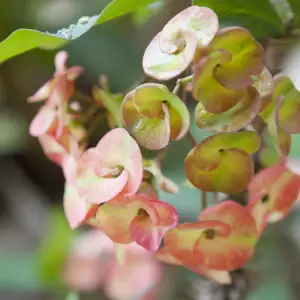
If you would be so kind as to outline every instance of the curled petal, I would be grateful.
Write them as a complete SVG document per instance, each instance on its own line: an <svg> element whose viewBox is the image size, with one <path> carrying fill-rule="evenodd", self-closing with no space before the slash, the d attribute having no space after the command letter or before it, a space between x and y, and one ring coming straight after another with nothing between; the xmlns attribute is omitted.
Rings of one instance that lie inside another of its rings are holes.
<svg viewBox="0 0 300 300"><path fill-rule="evenodd" d="M272 167L263 170L255 175L248 188L249 198L249 202L248 206L256 221L260 233L264 227L266 222L274 221L274 215L277 220L285 217L290 210L292 205L298 197L300 186L300 176L287 169L284 161L280 161L279 163Z"/></svg>
<svg viewBox="0 0 300 300"><path fill-rule="evenodd" d="M253 132L242 132L238 133L226 133L218 134L205 140L196 147L190 151L185 160L185 171L188 178L193 185L200 189L207 191L217 191L230 194L239 192L246 188L252 178L254 171L253 162L249 154L257 151L260 145L260 138Z"/></svg>
<svg viewBox="0 0 300 300"><path fill-rule="evenodd" d="M278 127L287 133L292 134L300 132L299 117L300 119L300 93L295 87L291 80L287 77L283 75L279 74L274 77L274 82L275 86L274 91L272 97L268 97L268 103L264 107L260 114L261 117L268 123L276 106L279 101L280 105L281 103L278 118Z"/></svg>
<svg viewBox="0 0 300 300"><path fill-rule="evenodd" d="M170 117L168 108L163 104L164 119L159 119L157 118L153 119L141 118L134 128L132 128L132 133L135 137L140 145L141 145L148 149L154 150L158 150L164 148L169 144L170 138Z"/></svg>
<svg viewBox="0 0 300 300"><path fill-rule="evenodd" d="M138 189L141 183L143 174L143 166L142 155L138 145L125 129L121 128L117 128L112 130L105 135L99 142L96 147L99 154L99 161L103 161L107 168L113 168L117 167L122 166L128 171L128 181L125 192L134 194Z"/></svg>
<svg viewBox="0 0 300 300"><path fill-rule="evenodd" d="M132 241L151 251L156 251L158 248L165 232L176 225L178 221L178 216L176 210L171 205L152 199L145 195L136 195L138 196L124 197L119 197L112 200L100 207L97 214L97 222L99 226L114 242L121 243L128 243Z"/></svg>
<svg viewBox="0 0 300 300"><path fill-rule="evenodd" d="M186 107L180 99L169 91L165 86L158 84L143 84L133 91L127 94L122 103L122 116L123 122L127 128L137 140L139 144L149 149L156 150L166 147L170 140L179 140L185 135L189 127L190 120L188 111Z"/></svg>
<svg viewBox="0 0 300 300"><path fill-rule="evenodd" d="M50 84L53 82L49 81L48 81L32 96L28 98L28 102L39 102L47 99L49 96L51 92L52 85Z"/></svg>
<svg viewBox="0 0 300 300"><path fill-rule="evenodd" d="M76 181L80 195L86 199L91 203L98 204L104 203L108 201L116 196L124 190L128 181L129 173L125 168L118 177L114 178L104 178L99 176L92 170L88 170L83 173L77 176L77 180Z"/></svg>
<svg viewBox="0 0 300 300"><path fill-rule="evenodd" d="M195 263L194 248L196 243L200 236L204 235L210 230L216 232L222 236L229 236L231 229L231 227L223 222L216 220L211 221L200 221L193 223L187 223L179 224L176 228L172 229L166 233L164 240L165 248L173 257L184 265L188 267L192 266L196 267Z"/></svg>
<svg viewBox="0 0 300 300"><path fill-rule="evenodd" d="M33 120L30 125L30 126L29 130L31 135L36 137L41 135L47 132L51 126L55 119L57 115L57 111L52 107L48 105L43 105L40 109L38 113Z"/></svg>
<svg viewBox="0 0 300 300"><path fill-rule="evenodd" d="M164 39L161 32L159 32L150 43L145 52L143 58L143 68L145 73L149 76L161 81L168 80L180 75L184 70L186 70L191 63L195 54L197 46L197 39L196 35L192 32L179 32L172 40L168 39Z"/></svg>
<svg viewBox="0 0 300 300"><path fill-rule="evenodd" d="M194 74L192 87L193 91L193 97L198 101L202 103L204 107L208 112L216 114L224 112L230 109L236 105L236 104L244 99L249 97L249 90L237 90L229 89L225 87L219 83L215 76L215 70L218 65L223 65L231 61L231 54L224 50L217 50L212 52L209 56L206 56L197 63Z"/></svg>
<svg viewBox="0 0 300 300"><path fill-rule="evenodd" d="M199 220L202 221L209 221L218 220L230 226L231 230L229 235L227 236L218 235L218 233L213 233L210 235L201 235L197 240L194 248L196 261L201 265L208 269L221 270L234 270L244 265L252 256L254 252L254 247L256 243L258 235L255 222L253 218L246 208L232 201L226 201L218 205L209 208L200 213Z"/></svg>
<svg viewBox="0 0 300 300"><path fill-rule="evenodd" d="M225 87L231 89L242 89L253 84L253 76L260 76L264 66L264 52L262 47L251 35L246 29L239 27L227 27L219 31L209 46L213 50L224 49L230 53L232 57L230 61L222 63L214 69L214 74L216 79Z"/></svg>
<svg viewBox="0 0 300 300"><path fill-rule="evenodd" d="M162 36L168 36L174 32L183 31L191 31L195 33L197 38L199 47L207 46L211 41L214 37L218 30L218 18L214 11L209 8L205 7L194 6L190 6L178 14L169 21L166 25L162 31Z"/></svg>
<svg viewBox="0 0 300 300"><path fill-rule="evenodd" d="M218 132L232 132L237 131L243 128L251 122L256 116L260 110L260 98L256 90L250 87L248 90L247 97L230 109L224 112L219 114L215 114L208 112L205 108L202 103L198 104L195 111L195 120L198 127L200 128Z"/></svg>

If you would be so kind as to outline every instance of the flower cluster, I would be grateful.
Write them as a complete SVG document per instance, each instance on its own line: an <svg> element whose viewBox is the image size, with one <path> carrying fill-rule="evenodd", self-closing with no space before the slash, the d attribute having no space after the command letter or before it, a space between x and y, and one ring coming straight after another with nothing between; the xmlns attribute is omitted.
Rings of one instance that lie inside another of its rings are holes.
<svg viewBox="0 0 300 300"><path fill-rule="evenodd" d="M300 188L300 176L288 168L287 163L290 145L290 134L299 133L300 94L289 79L280 75L273 77L264 66L264 50L246 29L238 27L218 28L218 18L213 11L205 7L191 6L174 17L151 42L143 56L143 68L147 75L161 81L178 77L183 71L190 73L187 77L179 78L172 93L165 85L154 83L142 84L125 95L121 103L108 91L93 90L94 99L91 105L105 106L106 114L110 115L115 127L103 136L96 146L87 148L89 128L85 122L87 116L81 111L73 112L71 104L75 79L83 70L79 67L65 68L67 53L59 52L56 57L56 72L53 78L33 96L28 99L32 102L46 100L30 127L31 134L38 137L46 155L61 167L66 179L64 199L65 213L71 228L76 228L83 224L87 224L95 228L117 245L136 245L154 253L157 259L171 264L180 265L222 283L230 283L229 272L245 265L254 254L256 244L268 223L283 219L288 213L298 196ZM178 186L162 174L160 159L165 147L187 135L191 140L190 125L190 112L183 97L179 96L179 91L197 101L194 116L197 126L215 134L198 143L194 141L192 148L182 163L188 180L205 195L206 192L220 192L231 195L248 189L248 206L243 206L230 200L202 209L196 222L178 224L179 216L173 206L159 199L156 186L167 192L178 193ZM275 164L255 174L254 169L254 154L266 150L266 136L271 137L277 157ZM160 150L156 160L143 159L140 146L152 150ZM264 133L256 132L257 119L265 125ZM88 115L88 124L93 123L95 115Z"/></svg>

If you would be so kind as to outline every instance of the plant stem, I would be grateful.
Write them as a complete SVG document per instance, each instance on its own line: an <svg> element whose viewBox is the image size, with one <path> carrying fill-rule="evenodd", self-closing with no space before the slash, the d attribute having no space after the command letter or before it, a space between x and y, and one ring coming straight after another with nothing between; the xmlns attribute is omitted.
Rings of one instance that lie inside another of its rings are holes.
<svg viewBox="0 0 300 300"><path fill-rule="evenodd" d="M217 204L219 200L218 197L218 192L214 192L212 193L213 201L216 205Z"/></svg>
<svg viewBox="0 0 300 300"><path fill-rule="evenodd" d="M172 92L174 94L178 94L179 91L181 87L185 86L187 84L192 81L193 77L193 75L190 75L188 76L177 80L176 84Z"/></svg>
<svg viewBox="0 0 300 300"><path fill-rule="evenodd" d="M200 210L203 210L207 208L207 192L203 191L201 191L201 203L202 209Z"/></svg>

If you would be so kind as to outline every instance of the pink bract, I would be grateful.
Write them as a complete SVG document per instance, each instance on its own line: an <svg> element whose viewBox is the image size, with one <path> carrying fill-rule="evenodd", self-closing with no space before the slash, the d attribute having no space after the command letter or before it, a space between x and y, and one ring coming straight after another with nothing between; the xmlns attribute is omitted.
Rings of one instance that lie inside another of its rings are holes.
<svg viewBox="0 0 300 300"><path fill-rule="evenodd" d="M56 70L52 79L45 84L32 96L28 98L28 102L36 102L45 101L44 106L40 110L32 122L30 128L31 135L35 136L39 136L47 131L56 117L58 119L59 127L59 135L67 119L66 107L65 106L74 92L74 82L78 76L82 73L83 67L75 66L68 69L66 67L66 63L68 56L67 52L61 51L56 54L55 61Z"/></svg>
<svg viewBox="0 0 300 300"><path fill-rule="evenodd" d="M132 299L141 296L157 285L162 275L162 269L159 263L154 259L153 255L141 247L134 243L124 246L124 265L118 264L115 258L115 248L113 242L103 233L97 230L93 230L79 236L75 242L68 256L63 269L63 279L68 286L74 289L82 291L92 291L102 287L110 299L117 300Z"/></svg>
<svg viewBox="0 0 300 300"><path fill-rule="evenodd" d="M126 244L134 242L151 251L156 251L159 247L164 234L170 229L176 226L178 222L178 215L176 209L169 204L156 200L152 199L148 196L140 194L138 195L128 197L120 196L102 205L99 209L96 216L97 224L115 243Z"/></svg>
<svg viewBox="0 0 300 300"><path fill-rule="evenodd" d="M137 192L142 181L143 171L143 165L141 152L136 142L125 129L118 128L110 131L101 139L95 148L90 148L79 158L78 165L78 170L76 178L76 185L81 196L85 198L91 203L100 204L110 200L119 194L133 194Z"/></svg>

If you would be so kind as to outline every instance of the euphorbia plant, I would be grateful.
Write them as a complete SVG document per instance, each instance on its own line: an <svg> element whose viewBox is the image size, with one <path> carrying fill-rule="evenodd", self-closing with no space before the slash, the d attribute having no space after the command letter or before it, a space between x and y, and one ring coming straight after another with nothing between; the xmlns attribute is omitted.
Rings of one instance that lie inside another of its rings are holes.
<svg viewBox="0 0 300 300"><path fill-rule="evenodd" d="M31 135L38 136L46 155L62 167L66 180L64 200L65 213L71 228L86 224L100 231L117 244L119 263L122 264L122 250L133 242L154 253L157 259L171 264L182 265L193 271L223 283L230 283L230 271L243 267L253 256L256 244L268 223L286 217L298 195L300 187L300 176L292 172L286 164L289 152L290 140L289 135L300 132L298 117L300 109L300 94L288 78L276 74L275 80L264 65L264 50L246 29L238 27L218 28L218 18L212 10L205 7L191 6L170 20L149 44L143 58L143 67L146 75L160 81L178 78L172 93L163 83L144 83L125 94L122 103L104 87L93 89L94 98L89 104L95 112L101 107L115 121L110 123L113 128L101 138L96 146L88 148L91 131L95 129L96 116L81 108L73 110L71 97L74 90L74 80L82 71L80 67L65 68L67 53L59 52L56 58L57 71L51 81L28 100L35 101L45 99L45 103L31 125ZM191 149L184 160L175 163L184 165L186 176L193 186L202 192L202 210L195 222L178 224L179 217L175 208L159 197L155 185L167 192L176 193L179 187L162 174L161 162L169 145L186 136L191 142ZM277 164L255 174L254 166L255 154L266 146L265 133L274 139L273 147L277 152ZM234 194L246 190L249 194L249 203L246 207L231 200L206 207L206 192L230 194L234 199ZM194 139L189 129L191 114L199 128L213 132L211 136L199 142ZM150 160L142 156L141 147L157 152L155 159ZM186 95L194 100L194 111L190 111L185 102ZM265 132L256 131L258 119L264 123Z"/></svg>

